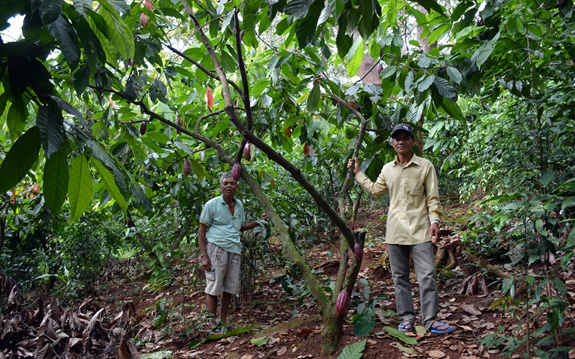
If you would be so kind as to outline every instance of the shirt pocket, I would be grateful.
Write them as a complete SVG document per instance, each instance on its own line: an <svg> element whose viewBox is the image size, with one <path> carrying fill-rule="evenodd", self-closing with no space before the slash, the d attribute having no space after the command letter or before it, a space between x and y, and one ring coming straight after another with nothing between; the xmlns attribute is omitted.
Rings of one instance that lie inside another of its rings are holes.
<svg viewBox="0 0 575 359"><path fill-rule="evenodd" d="M405 194L409 196L421 196L423 193L423 184L421 179L415 178L407 178L405 182Z"/></svg>

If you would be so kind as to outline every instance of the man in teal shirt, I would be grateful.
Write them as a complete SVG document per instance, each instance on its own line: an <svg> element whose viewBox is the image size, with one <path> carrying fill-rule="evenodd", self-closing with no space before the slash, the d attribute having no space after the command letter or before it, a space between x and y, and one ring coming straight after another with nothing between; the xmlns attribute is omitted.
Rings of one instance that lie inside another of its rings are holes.
<svg viewBox="0 0 575 359"><path fill-rule="evenodd" d="M260 223L256 222L245 223L245 214L242 202L234 197L238 190L238 185L231 172L223 173L220 179L220 189L221 195L206 202L200 216L200 224L198 234L198 241L200 249L202 267L206 274L206 299L208 311L213 314L217 315L218 297L221 296L221 302L219 316L220 321L225 325L232 296L239 292L240 284L240 267L241 251L240 232L256 227ZM261 216L262 221L268 218L267 214Z"/></svg>

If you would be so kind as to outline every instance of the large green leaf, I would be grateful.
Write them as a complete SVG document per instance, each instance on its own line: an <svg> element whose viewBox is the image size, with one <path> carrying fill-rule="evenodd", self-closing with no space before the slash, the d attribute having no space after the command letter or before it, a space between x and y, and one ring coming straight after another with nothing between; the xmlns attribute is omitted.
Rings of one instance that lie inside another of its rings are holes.
<svg viewBox="0 0 575 359"><path fill-rule="evenodd" d="M122 209L126 214L127 210L127 204L126 200L120 191L117 185L111 172L105 167L103 163L98 160L94 159L92 162L96 168L102 179L108 191L112 196L116 202Z"/></svg>
<svg viewBox="0 0 575 359"><path fill-rule="evenodd" d="M358 337L362 337L367 335L372 332L376 325L376 322L372 320L369 317L365 316L361 316L354 324L354 334Z"/></svg>
<svg viewBox="0 0 575 359"><path fill-rule="evenodd" d="M435 43L436 42L445 34L450 30L451 26L449 23L436 27L432 32L427 38L428 42L430 45Z"/></svg>
<svg viewBox="0 0 575 359"><path fill-rule="evenodd" d="M338 51L338 55L343 59L346 55L353 44L353 40L352 36L347 34L346 30L348 22L346 16L340 16L338 24L338 31L336 41Z"/></svg>
<svg viewBox="0 0 575 359"><path fill-rule="evenodd" d="M70 168L68 191L71 209L70 210L70 221L72 222L81 216L90 204L93 194L93 184L89 166L87 161L84 155L81 155L72 160Z"/></svg>
<svg viewBox="0 0 575 359"><path fill-rule="evenodd" d="M69 182L69 169L67 159L67 150L63 148L51 155L44 165L43 186L43 193L46 204L53 214L58 213L66 198Z"/></svg>
<svg viewBox="0 0 575 359"><path fill-rule="evenodd" d="M105 12L101 8L101 14L107 27L105 35L110 41L118 52L122 55L124 59L134 58L135 45L134 44L134 37L130 29L123 20L117 10L106 0L98 0Z"/></svg>
<svg viewBox="0 0 575 359"><path fill-rule="evenodd" d="M364 0L359 3L359 10L361 14L361 18L358 24L358 29L362 37L366 39L372 34L379 25L379 20L378 15L381 15L381 8L377 0Z"/></svg>
<svg viewBox="0 0 575 359"><path fill-rule="evenodd" d="M482 64L487 60L495 48L497 42L500 36L500 32L498 32L492 39L482 44L475 52L472 57L472 61L474 61L477 67L481 68Z"/></svg>
<svg viewBox="0 0 575 359"><path fill-rule="evenodd" d="M413 345L417 345L418 343L416 338L408 336L403 332L395 328L387 326L383 327L388 333L390 335L402 341L407 344Z"/></svg>
<svg viewBox="0 0 575 359"><path fill-rule="evenodd" d="M49 31L57 40L61 50L72 70L77 68L80 56L80 51L78 47L78 41L76 33L72 27L63 16L60 16L48 26Z"/></svg>
<svg viewBox="0 0 575 359"><path fill-rule="evenodd" d="M462 75L458 69L454 67L450 66L447 66L446 70L448 75L452 81L458 84L460 84L462 80Z"/></svg>
<svg viewBox="0 0 575 359"><path fill-rule="evenodd" d="M417 3L423 7L429 12L431 12L431 10L434 10L439 13L445 15L443 8L443 7L433 0L411 0Z"/></svg>
<svg viewBox="0 0 575 359"><path fill-rule="evenodd" d="M443 98L443 100L439 108L440 111L458 120L463 121L465 119L461 110L457 104L457 103L447 98Z"/></svg>
<svg viewBox="0 0 575 359"><path fill-rule="evenodd" d="M34 126L21 136L18 139L12 146L0 166L0 193L6 192L13 187L18 184L30 169L38 157L41 145L40 132L39 128Z"/></svg>
<svg viewBox="0 0 575 359"><path fill-rule="evenodd" d="M74 0L73 3L75 10L83 17L87 18L88 14L92 9L92 5L93 1L91 0Z"/></svg>
<svg viewBox="0 0 575 359"><path fill-rule="evenodd" d="M317 81L314 81L314 84L307 100L307 106L309 113L313 113L316 109L321 97L321 94L320 87Z"/></svg>
<svg viewBox="0 0 575 359"><path fill-rule="evenodd" d="M48 25L52 23L57 20L60 15L62 8L63 4L63 0L42 0L40 3L40 9L41 13L42 21L44 25Z"/></svg>
<svg viewBox="0 0 575 359"><path fill-rule="evenodd" d="M350 78L356 75L361 65L364 55L363 39L359 36L355 41L349 52L347 57L349 62L347 68L347 74Z"/></svg>
<svg viewBox="0 0 575 359"><path fill-rule="evenodd" d="M299 47L302 48L306 47L308 44L312 43L315 38L316 29L318 20L322 10L324 6L322 1L316 1L309 9L307 15L304 19L298 20L295 29Z"/></svg>
<svg viewBox="0 0 575 359"><path fill-rule="evenodd" d="M61 126L56 117L46 106L40 106L37 114L36 123L39 129L45 153L48 159L52 154L60 149L65 138L63 132L62 134Z"/></svg>
<svg viewBox="0 0 575 359"><path fill-rule="evenodd" d="M433 83L438 92L441 96L446 98L453 99L457 97L457 91L454 86L445 79L440 77L436 76Z"/></svg>
<svg viewBox="0 0 575 359"><path fill-rule="evenodd" d="M306 16L310 6L314 2L314 0L291 0L285 7L284 12L289 15L292 15L297 18L303 18ZM322 0L315 0L316 1L324 2Z"/></svg>
<svg viewBox="0 0 575 359"><path fill-rule="evenodd" d="M18 97L10 106L6 119L8 128L10 132L10 138L15 139L23 132L26 127L27 110L21 97Z"/></svg>
<svg viewBox="0 0 575 359"><path fill-rule="evenodd" d="M344 348L341 353L337 358L338 359L358 359L362 358L363 354L363 350L365 349L366 344L366 340L362 340L364 341L357 342L349 345Z"/></svg>

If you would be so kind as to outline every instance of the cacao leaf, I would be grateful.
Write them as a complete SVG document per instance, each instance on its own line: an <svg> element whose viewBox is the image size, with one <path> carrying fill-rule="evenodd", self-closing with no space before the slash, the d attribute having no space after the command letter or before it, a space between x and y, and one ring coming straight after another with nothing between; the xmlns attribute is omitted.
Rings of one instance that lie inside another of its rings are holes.
<svg viewBox="0 0 575 359"><path fill-rule="evenodd" d="M49 159L52 154L60 149L65 139L64 135L61 128L61 124L58 120L55 114L53 114L46 106L39 106L36 122L39 129L45 154Z"/></svg>
<svg viewBox="0 0 575 359"><path fill-rule="evenodd" d="M365 338L363 341L357 342L349 345L345 347L344 348L341 353L337 358L338 359L358 359L362 358L364 349L365 349L366 344L367 340Z"/></svg>
<svg viewBox="0 0 575 359"><path fill-rule="evenodd" d="M315 0L294 0L285 5L284 12L289 15L293 15L296 18L300 19L306 16L310 6Z"/></svg>
<svg viewBox="0 0 575 359"><path fill-rule="evenodd" d="M354 324L354 334L359 337L362 337L368 335L372 332L375 327L377 323L369 318L369 317L364 315L359 318Z"/></svg>
<svg viewBox="0 0 575 359"><path fill-rule="evenodd" d="M62 11L63 0L45 0L40 3L40 10L42 21L44 24L48 25L52 23L58 19Z"/></svg>
<svg viewBox="0 0 575 359"><path fill-rule="evenodd" d="M65 200L67 194L69 179L69 169L67 159L67 152L65 149L61 149L54 153L50 158L46 160L44 167L43 185L44 189L44 196L46 204L53 214L58 213Z"/></svg>
<svg viewBox="0 0 575 359"><path fill-rule="evenodd" d="M457 91L454 86L445 79L440 77L435 77L434 81L433 83L440 95L443 97L451 99L455 99L457 96Z"/></svg>
<svg viewBox="0 0 575 359"><path fill-rule="evenodd" d="M76 219L80 217L83 212L87 209L91 201L93 194L93 185L89 167L87 160L82 154L71 161L69 182L68 187L68 191L71 208L70 213L72 223Z"/></svg>
<svg viewBox="0 0 575 359"><path fill-rule="evenodd" d="M319 84L315 80L314 83L307 100L307 107L309 112L314 112L316 109L321 97L321 93Z"/></svg>
<svg viewBox="0 0 575 359"><path fill-rule="evenodd" d="M458 69L454 67L450 66L449 65L446 69L448 75L452 81L458 84L460 84L463 78L462 75Z"/></svg>
<svg viewBox="0 0 575 359"><path fill-rule="evenodd" d="M387 326L383 327L388 333L390 335L402 341L407 344L412 345L417 345L418 343L416 339L412 337L408 336L403 332L395 328Z"/></svg>
<svg viewBox="0 0 575 359"><path fill-rule="evenodd" d="M26 126L27 110L21 97L17 97L14 101L10 106L8 112L6 121L8 128L10 132L10 138L14 140L25 130Z"/></svg>
<svg viewBox="0 0 575 359"><path fill-rule="evenodd" d="M100 8L99 13L104 20L107 30L105 35L115 48L115 50L121 54L123 58L134 58L135 49L134 38L133 34L129 26L124 21L116 8L107 0L99 0ZM116 57L111 55L110 59Z"/></svg>
<svg viewBox="0 0 575 359"><path fill-rule="evenodd" d="M0 166L0 193L6 192L21 181L37 159L39 154L41 141L39 128L35 126L24 133L12 146Z"/></svg>
<svg viewBox="0 0 575 359"><path fill-rule="evenodd" d="M66 60L72 70L76 69L78 65L80 57L80 50L78 46L78 39L75 31L68 21L63 16L59 16L56 20L47 26L51 34L55 37ZM47 2L46 0L41 3Z"/></svg>
<svg viewBox="0 0 575 359"><path fill-rule="evenodd" d="M116 202L122 209L126 214L127 210L127 205L126 200L120 191L117 185L111 172L105 167L103 163L96 159L93 159L92 162L96 168L100 175L108 191L112 196Z"/></svg>
<svg viewBox="0 0 575 359"><path fill-rule="evenodd" d="M359 36L354 42L351 48L348 53L347 58L348 60L347 73L350 78L356 75L361 65L364 55L363 39Z"/></svg>

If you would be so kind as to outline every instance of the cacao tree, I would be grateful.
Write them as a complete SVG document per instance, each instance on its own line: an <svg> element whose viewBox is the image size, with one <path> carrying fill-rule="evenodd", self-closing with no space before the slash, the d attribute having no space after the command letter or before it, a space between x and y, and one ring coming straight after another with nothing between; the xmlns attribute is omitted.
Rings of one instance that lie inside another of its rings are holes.
<svg viewBox="0 0 575 359"><path fill-rule="evenodd" d="M109 203L129 221L132 211L146 212L160 187L173 186L174 191L208 187L207 175L219 169L231 169L244 179L272 221L286 253L311 292L324 319L324 354L335 351L346 312L337 310L339 293L353 291L361 259L360 243L350 228L344 208L351 181L343 164L354 155L359 157L368 175L375 176L391 152L386 142L393 124L406 120L422 131L422 120L465 124L467 119L461 107L462 97L488 93L494 100L500 93L498 84L504 81L511 92L522 93L538 85L536 73L525 68L534 81L513 81L514 67L499 78L499 65L506 53L502 44L510 44L517 39L500 30L506 26L512 34L531 40L530 28L542 30L543 26L519 26L511 6L502 8L498 2L461 1L452 7L433 1L394 2L338 0L172 1L166 0L136 2L75 0L3 2L0 6L0 24L5 28L10 17L24 14L23 39L0 44L1 124L6 131L0 168L0 193L6 193L30 178L40 181L47 215L55 217L67 200L69 221L76 221L89 208L96 209ZM279 217L261 186L261 175L248 144L298 182L342 234L340 267L333 293L326 293L292 243L283 218ZM314 162L335 164L339 196L334 207L309 179ZM356 79L366 56L374 60L371 68L380 70L377 81L365 82ZM301 147L310 165L297 168L285 155ZM564 57L573 52L571 45L553 44L546 48L559 48ZM329 150L334 138L343 143L343 151ZM407 23L418 28L414 36L404 30ZM568 9L558 5L560 16L567 17ZM562 66L557 78L571 73ZM186 184L177 183L182 174L188 175ZM532 102L541 97L532 93Z"/></svg>

